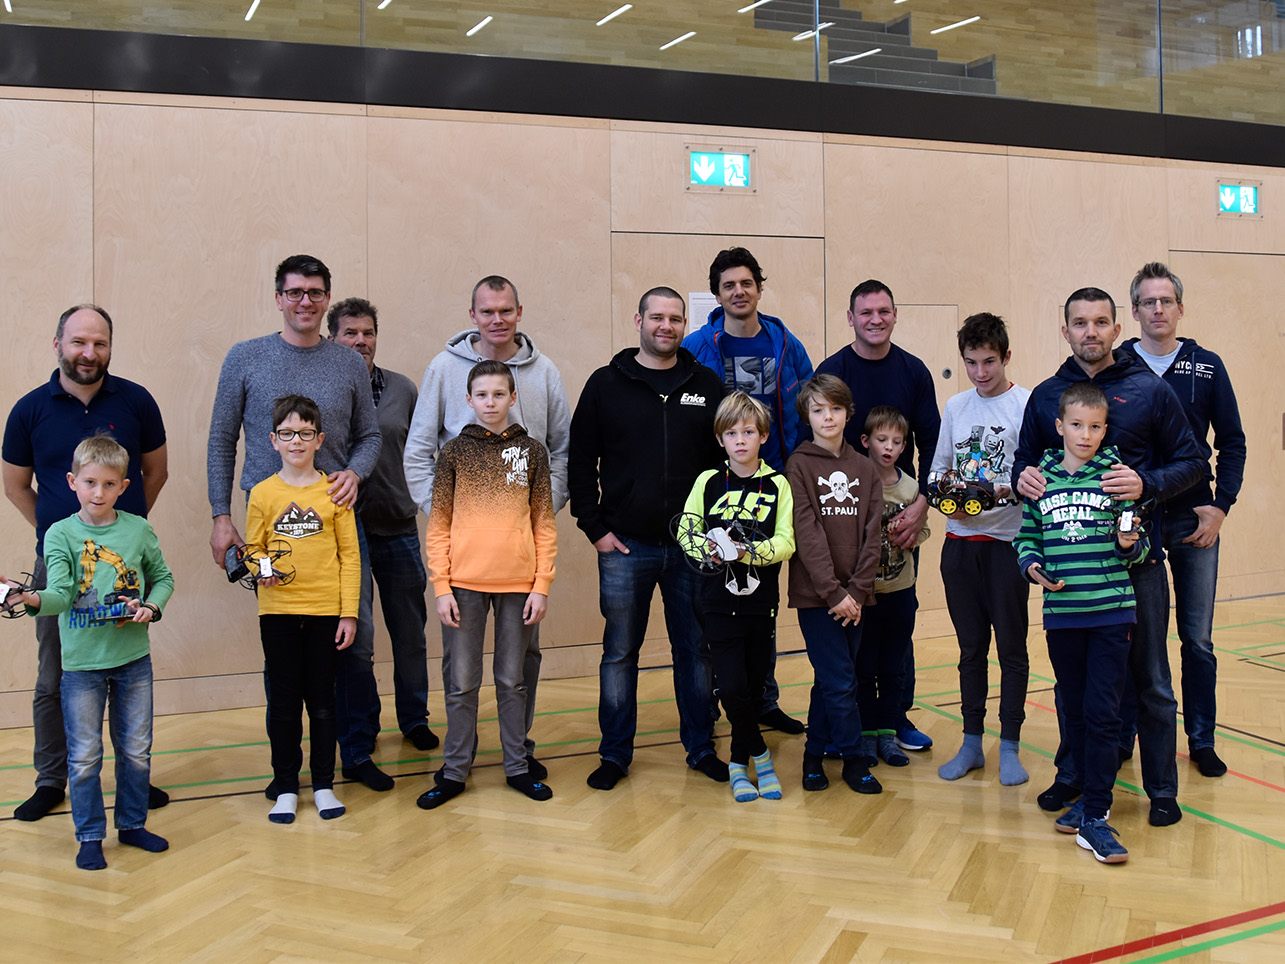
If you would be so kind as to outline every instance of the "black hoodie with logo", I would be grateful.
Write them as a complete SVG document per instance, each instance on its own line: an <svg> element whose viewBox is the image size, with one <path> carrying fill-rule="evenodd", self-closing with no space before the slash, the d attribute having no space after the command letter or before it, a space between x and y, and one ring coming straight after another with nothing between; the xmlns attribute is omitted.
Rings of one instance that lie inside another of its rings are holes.
<svg viewBox="0 0 1285 964"><path fill-rule="evenodd" d="M571 421L568 478L570 512L591 542L611 533L658 545L672 540L670 521L680 512L699 473L720 464L722 453L714 437L714 416L724 391L721 379L680 347L674 368L662 370L647 369L636 361L639 348L619 351L608 364L592 373L584 386Z"/></svg>

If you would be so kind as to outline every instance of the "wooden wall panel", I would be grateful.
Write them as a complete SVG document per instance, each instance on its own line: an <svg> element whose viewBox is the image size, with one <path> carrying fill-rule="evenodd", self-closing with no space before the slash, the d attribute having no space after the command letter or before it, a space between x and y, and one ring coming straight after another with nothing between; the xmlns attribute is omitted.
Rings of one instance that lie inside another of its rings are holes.
<svg viewBox="0 0 1285 964"><path fill-rule="evenodd" d="M178 578L175 599L153 641L158 679L258 672L262 660L252 595L230 585L210 559L205 457L210 411L221 362L228 348L238 340L280 330L282 321L272 298L275 264L290 253L309 252L330 266L337 290L366 282L365 118L280 112L102 104L95 111L94 248L97 298L118 321L113 369L148 386L162 407L169 437L170 479L152 515L163 547ZM243 501L234 493L234 518L243 519Z"/></svg>
<svg viewBox="0 0 1285 964"><path fill-rule="evenodd" d="M588 374L610 357L611 265L609 245L609 135L604 125L481 124L460 120L429 119L414 116L369 118L370 281L367 293L381 310L381 338L378 360L420 382L424 369L453 333L472 326L467 314L472 286L484 275L499 274L512 279L524 304L521 327L558 366L573 405ZM550 676L584 672L581 660L553 653L558 647L600 639L594 552L565 511L560 515L558 573L541 639ZM429 653L440 654L440 629L429 625Z"/></svg>
<svg viewBox="0 0 1285 964"><path fill-rule="evenodd" d="M1223 167L1193 163L1171 162L1166 173L1171 248L1175 250L1236 253L1245 252L1285 254L1285 172L1278 169ZM1261 218L1218 217L1216 200L1219 181L1257 181L1261 183L1260 200L1264 213Z"/></svg>
<svg viewBox="0 0 1285 964"><path fill-rule="evenodd" d="M1278 591L1283 556L1270 528L1245 522L1275 501L1273 480L1281 475L1281 417L1275 374L1281 368L1281 232L1270 204L1281 188L1280 172L1122 158L803 135L556 118L151 97L82 92L45 101L25 95L0 100L0 165L21 187L0 197L0 256L8 296L0 307L13 363L0 376L8 404L51 371L50 330L59 310L77 300L98 300L119 320L112 370L145 383L159 397L170 434L172 476L154 516L180 585L171 617L156 633L159 709L169 712L214 708L257 699L260 660L252 599L227 585L209 560L204 455L209 411L219 364L233 341L280 328L271 297L271 269L286 254L309 250L332 265L336 297L365 294L382 309L381 363L417 378L449 334L467 326L468 291L479 276L496 271L514 278L525 306L523 326L558 364L573 402L589 372L637 338L631 323L638 294L655 283L703 292L710 258L724 245L742 242L758 255L768 276L762 308L785 318L817 361L851 340L844 316L849 289L863 277L882 277L898 295L898 342L927 361L942 400L966 386L955 351L954 327L973 310L995 310L1010 320L1015 378L1030 387L1051 372L1068 353L1059 333L1062 299L1077 286L1098 283L1123 300L1131 274L1143 261L1168 257L1188 283L1186 331L1210 343L1231 365L1251 436L1249 480L1227 529L1221 588L1225 594ZM546 675L594 675L600 651L596 566L591 549L565 513L560 520L562 555L546 637ZM740 200L682 191L682 143L696 141L757 146L765 191ZM1235 174L1263 179L1266 218L1246 225L1211 223L1204 182ZM0 726L25 724L35 655L21 644L0 671ZM939 531L921 565L921 635L949 632L936 574ZM10 569L28 563L29 530L12 509L0 513ZM388 650L382 628L377 634L377 672L388 689ZM649 665L668 660L658 627L644 652ZM782 648L798 647L797 629L788 614L782 622ZM429 627L434 678L441 635ZM26 642L30 627L16 623L5 630ZM1122 306L1124 336L1136 328Z"/></svg>
<svg viewBox="0 0 1285 964"><path fill-rule="evenodd" d="M0 194L0 277L5 295L0 300L0 330L4 331L5 363L0 369L0 394L6 415L11 403L45 380L58 365L52 344L58 316L68 306L93 299L92 107L87 103L28 100L0 100L0 171L4 172L5 188ZM29 690L35 678L36 650L33 625L27 620L2 623L6 657L0 661L0 691ZM0 514L0 572L13 576L32 567L35 538L31 526L6 501ZM18 701L30 725L30 696Z"/></svg>
<svg viewBox="0 0 1285 964"><path fill-rule="evenodd" d="M824 232L824 195L818 188L823 179L822 148L820 135L799 134L792 138L754 136L752 132L671 128L657 131L624 124L614 126L611 139L612 205L612 230L666 234L728 234L820 237ZM712 192L689 189L687 145L703 148L749 148L755 151L752 161L753 193L740 191Z"/></svg>
<svg viewBox="0 0 1285 964"><path fill-rule="evenodd" d="M1076 289L1087 286L1101 287L1113 296L1119 306L1118 319L1122 326L1129 321L1128 284L1138 266L1164 257L1169 250L1165 184L1162 167L1154 163L1130 163L1014 155L1009 160L1010 284L1011 316L1019 322L1015 339L1013 374L1019 382L1031 388L1053 373L1070 352L1061 334L1064 299Z"/></svg>
<svg viewBox="0 0 1285 964"><path fill-rule="evenodd" d="M1178 330L1221 356L1232 379L1247 437L1248 451L1245 482L1237 502L1223 527L1220 548L1220 595L1245 595L1281 591L1285 562L1277 519L1279 515L1281 480L1285 475L1285 398L1280 389L1280 372L1285 369L1285 324L1279 306L1285 303L1285 257L1266 255L1175 251L1169 264L1184 282L1185 315ZM1130 319L1130 336L1137 333L1138 324Z"/></svg>

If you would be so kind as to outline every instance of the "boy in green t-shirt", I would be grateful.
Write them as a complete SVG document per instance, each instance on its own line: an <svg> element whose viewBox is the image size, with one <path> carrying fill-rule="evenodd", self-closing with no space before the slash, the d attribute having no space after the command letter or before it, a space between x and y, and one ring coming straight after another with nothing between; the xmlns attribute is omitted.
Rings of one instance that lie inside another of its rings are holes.
<svg viewBox="0 0 1285 964"><path fill-rule="evenodd" d="M167 840L146 830L152 737L152 672L146 623L160 619L162 608L173 593L173 578L151 527L144 518L113 508L127 486L128 452L108 435L92 435L75 448L68 482L80 502L80 512L49 527L43 547L48 576L46 589L11 594L34 615L60 615L62 673L61 695L68 750L68 780L76 838L81 843L75 864L85 870L100 870L107 866L102 850L106 821L100 778L103 757L102 720L110 691L110 728L115 755L116 795L114 817L120 842L151 852L168 850ZM12 593L17 584L0 577Z"/></svg>

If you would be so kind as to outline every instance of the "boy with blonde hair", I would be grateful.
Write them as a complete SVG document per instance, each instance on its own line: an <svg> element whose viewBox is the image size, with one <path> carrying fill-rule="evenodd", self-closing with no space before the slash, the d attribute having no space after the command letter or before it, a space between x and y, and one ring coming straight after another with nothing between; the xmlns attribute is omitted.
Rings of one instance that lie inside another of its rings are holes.
<svg viewBox="0 0 1285 964"><path fill-rule="evenodd" d="M106 820L100 777L103 757L102 722L106 703L115 758L116 787L114 817L120 843L159 853L169 848L167 840L146 830L152 738L152 675L147 624L159 620L175 584L151 526L141 517L113 508L128 486L129 453L109 435L93 435L77 445L67 479L81 506L77 513L50 526L44 539L44 557L48 573L46 588L17 595L32 615L60 615L62 666L61 700L68 747L68 780L76 838L80 844L76 865L88 871L107 867L102 849ZM12 590L17 585L1 576L0 581Z"/></svg>
<svg viewBox="0 0 1285 964"><path fill-rule="evenodd" d="M774 651L775 619L779 603L779 571L782 562L794 553L792 493L788 482L759 456L770 430L770 417L765 405L740 390L722 399L715 414L714 433L727 455L725 465L698 475L684 508L690 524L679 527L679 541L688 556L725 561L702 579L698 606L703 615L703 633L710 652L717 692L733 728L728 780L736 802L782 798L781 786L759 727L759 710ZM750 781L747 769L752 758L758 787Z"/></svg>

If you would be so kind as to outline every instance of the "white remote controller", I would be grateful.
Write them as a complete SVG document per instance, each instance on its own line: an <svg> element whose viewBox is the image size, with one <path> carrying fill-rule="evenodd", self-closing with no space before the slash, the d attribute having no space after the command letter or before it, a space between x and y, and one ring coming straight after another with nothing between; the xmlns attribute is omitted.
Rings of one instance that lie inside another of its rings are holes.
<svg viewBox="0 0 1285 964"><path fill-rule="evenodd" d="M716 547L719 557L726 562L734 561L740 554L740 549L726 529L720 527L709 530L706 534L709 541Z"/></svg>
<svg viewBox="0 0 1285 964"><path fill-rule="evenodd" d="M272 578L274 575L270 559L264 557L259 560L259 578L266 579Z"/></svg>

